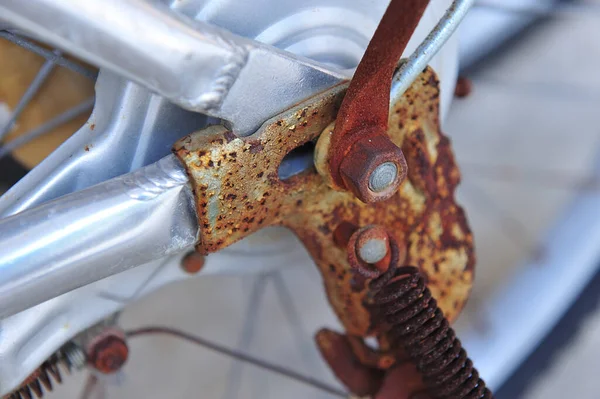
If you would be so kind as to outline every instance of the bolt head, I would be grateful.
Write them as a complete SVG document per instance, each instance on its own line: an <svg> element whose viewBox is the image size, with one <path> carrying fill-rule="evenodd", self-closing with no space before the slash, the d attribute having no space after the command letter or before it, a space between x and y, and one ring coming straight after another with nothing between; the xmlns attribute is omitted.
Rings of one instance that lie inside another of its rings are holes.
<svg viewBox="0 0 600 399"><path fill-rule="evenodd" d="M111 374L120 370L125 363L128 357L128 347L125 341L120 337L113 335L109 335L95 343L92 349L89 361L94 368L100 372L106 374Z"/></svg>
<svg viewBox="0 0 600 399"><path fill-rule="evenodd" d="M195 251L193 251L184 256L182 263L182 267L184 271L190 274L195 274L199 272L204 266L205 262L205 256Z"/></svg>
<svg viewBox="0 0 600 399"><path fill-rule="evenodd" d="M358 140L353 146L342 162L340 168L340 173L347 188L355 194L357 198L366 203L371 203L386 200L393 196L406 176L407 164L401 149L396 146L383 131L375 134L365 131L365 138Z"/></svg>
<svg viewBox="0 0 600 399"><path fill-rule="evenodd" d="M367 226L355 232L351 237L347 245L349 265L363 276L369 278L373 278L378 276L389 268L390 238L385 228L378 226Z"/></svg>
<svg viewBox="0 0 600 399"><path fill-rule="evenodd" d="M358 247L358 253L361 259L365 262L369 264L374 264L384 259L388 252L387 240L381 239L377 239L373 238L367 240Z"/></svg>

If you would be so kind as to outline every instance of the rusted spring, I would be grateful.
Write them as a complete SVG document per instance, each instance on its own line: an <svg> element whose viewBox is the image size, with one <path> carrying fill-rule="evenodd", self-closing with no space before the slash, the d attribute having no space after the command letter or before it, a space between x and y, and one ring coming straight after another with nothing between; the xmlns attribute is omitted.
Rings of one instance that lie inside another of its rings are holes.
<svg viewBox="0 0 600 399"><path fill-rule="evenodd" d="M392 346L398 348L402 347L410 357L422 375L430 396L435 399L492 399L492 394L478 374L461 343L430 292L423 277L417 268L411 266L397 267L397 263L391 263L388 271L370 282L369 288L371 292L370 301L374 316L389 326L388 337ZM394 252L398 253L397 244L391 239L392 259Z"/></svg>
<svg viewBox="0 0 600 399"><path fill-rule="evenodd" d="M85 355L79 347L75 345L68 344L58 352L53 355L39 367L23 382L19 388L4 397L6 399L21 399L42 398L46 392L53 391L53 384L57 383L60 384L63 380L62 368L69 373L74 369L80 369L85 363Z"/></svg>

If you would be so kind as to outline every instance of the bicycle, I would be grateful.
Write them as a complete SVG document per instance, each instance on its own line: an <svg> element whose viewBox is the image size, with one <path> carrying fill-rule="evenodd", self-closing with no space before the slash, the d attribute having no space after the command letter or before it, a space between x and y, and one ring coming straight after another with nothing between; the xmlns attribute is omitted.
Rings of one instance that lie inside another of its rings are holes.
<svg viewBox="0 0 600 399"><path fill-rule="evenodd" d="M163 100L157 97L153 97L153 101L157 102L153 106L166 107L170 113L171 112L189 117L189 121L187 126L182 126L180 131L176 131L170 126L168 127L172 130L170 137L161 137L160 140L162 140L162 144L163 155L165 150L168 149L173 141L178 138L185 135L184 132L185 130L188 134L190 129L194 129L200 125L204 123L204 117L200 115L196 114L192 114L192 115L184 113L183 112L168 105L163 105ZM155 160L158 154L156 153L153 155L141 155L135 156L131 159L134 159L134 168L143 164L145 164L152 160L154 156ZM164 283L172 279L179 279L184 277L186 275L178 268L171 272L170 275L161 276L162 279L164 279ZM100 146L96 145L92 145L93 148L89 148L86 152L85 146L90 144L81 145L84 143L80 141L77 145L77 151L80 153L84 152L93 154L97 153ZM93 135L92 133L95 129L102 128L102 122L98 119L93 119L88 125L88 134ZM285 263L289 255L282 251L284 253L280 255L271 255L274 264ZM61 341L64 341L64 337L57 337L55 342L47 341L47 347L52 348L51 352L53 352L63 343L56 344ZM113 304L113 308L107 307L98 311L104 315L107 315L114 312L114 310L122 305L119 304ZM79 321L82 325L86 325L92 323L92 318L94 322L99 319L99 315L89 315L87 320L83 320ZM212 263L214 265L213 257L209 262L207 262L206 268L202 270L203 274L208 274L212 272L210 268ZM447 84L446 88L447 87L451 87L453 83L453 79L445 80L442 77L442 84ZM244 251L252 250L252 244L247 244L247 247L241 247L238 251ZM96 154L97 158L97 162L106 162L106 157ZM129 280L134 280L135 278L133 272L138 270L137 268L126 273L130 273ZM450 98L451 89L445 89L446 98ZM189 231L184 231L183 235L187 234L187 236L190 240L193 238L193 234L189 234ZM32 198L27 201L30 204L32 204L38 200ZM148 96L146 92L142 93L138 93L138 97ZM251 120L248 124L245 120L244 122L249 126L256 125ZM179 217L183 220L187 220L189 216L184 215ZM183 177L179 176L175 176L182 182L186 181ZM179 221L177 223L178 227L186 224ZM257 262L265 263L264 258L260 258ZM88 185L88 183L84 182L78 182L83 186ZM89 270L93 269L94 265L89 263ZM304 254L300 253L294 256L302 257ZM119 167L130 167L133 165L123 165ZM91 161L89 154L81 154L86 156ZM179 259L182 259L180 254L176 262L179 263ZM19 208L13 208L12 212L19 210ZM290 103L294 103L294 98L290 99ZM127 158L122 162L127 164ZM95 177L87 177L87 176L83 179L91 178L93 179ZM29 298L29 300L40 300L33 298ZM75 144L73 144L72 150L76 149L75 148ZM327 84L331 84L331 80L325 83ZM191 231L193 230L193 226L189 226ZM343 56L339 56L340 60L344 58ZM449 74L452 75L451 68L449 68L450 72ZM165 128L158 127L159 131L160 130ZM188 208L185 212L191 212ZM140 278L144 274L140 272ZM227 258L226 252L223 256ZM112 301L117 302L114 297ZM92 125L95 125L95 128L91 128ZM249 130L251 130L255 127L250 127ZM176 198L177 202L181 198ZM37 194L32 193L33 197ZM301 160L304 158L300 157L298 158ZM271 249L267 252L273 252ZM119 78L112 77L117 80ZM99 80L100 84L103 81ZM75 327L76 330L80 327ZM159 147L161 145L155 144ZM112 232L117 231L113 229ZM273 40L277 39L276 36ZM95 113L100 111L96 110ZM275 33L267 32L271 34ZM238 54L233 56L239 56ZM99 79L102 79L101 75ZM442 94L444 91L442 88ZM115 161L115 165L116 163L119 161ZM116 173L113 170L112 173ZM191 243L191 240L187 244ZM269 34L264 34L267 36ZM226 263L226 260L223 262ZM340 63L339 61L336 63ZM157 270L160 268L156 268ZM147 272L145 275L147 276ZM280 106L279 104L276 105ZM51 353L47 354L50 355Z"/></svg>

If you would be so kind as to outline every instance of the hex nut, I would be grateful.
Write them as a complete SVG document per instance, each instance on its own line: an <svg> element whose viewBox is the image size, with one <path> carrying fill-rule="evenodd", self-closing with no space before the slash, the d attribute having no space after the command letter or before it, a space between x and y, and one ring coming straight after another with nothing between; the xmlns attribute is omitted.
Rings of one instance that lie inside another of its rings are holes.
<svg viewBox="0 0 600 399"><path fill-rule="evenodd" d="M90 351L89 358L89 362L95 369L104 374L111 374L120 370L127 360L128 356L128 348L127 344L123 338L116 335L108 334L108 335L94 343Z"/></svg>
<svg viewBox="0 0 600 399"><path fill-rule="evenodd" d="M366 203L371 203L385 200L391 198L407 175L407 164L401 149L394 144L385 133L381 133L360 139L353 145L341 164L340 173L347 189L354 193L358 199ZM378 169L387 175L382 177L391 181L387 188L380 180L372 179L373 174ZM397 172L395 178L388 176L393 168L390 164L394 164Z"/></svg>

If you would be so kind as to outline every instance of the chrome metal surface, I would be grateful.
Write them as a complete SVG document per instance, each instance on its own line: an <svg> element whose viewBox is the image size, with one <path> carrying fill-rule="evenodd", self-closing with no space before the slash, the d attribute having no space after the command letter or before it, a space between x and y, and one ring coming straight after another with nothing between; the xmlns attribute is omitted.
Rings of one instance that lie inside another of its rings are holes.
<svg viewBox="0 0 600 399"><path fill-rule="evenodd" d="M303 100L338 83L347 76L331 71L307 59L302 59L254 41L234 35L227 31L192 19L171 11L166 5L140 0L33 0L26 2L19 0L8 0L0 3L0 14L14 26L95 65L108 69L141 84L184 108L227 120L239 135L251 134L267 119Z"/></svg>
<svg viewBox="0 0 600 399"><path fill-rule="evenodd" d="M405 62L400 67L394 76L392 84L392 99L399 98L422 71L442 47L450 38L475 2L475 0L454 0L444 15L438 23L425 39Z"/></svg>
<svg viewBox="0 0 600 399"><path fill-rule="evenodd" d="M171 155L137 171L105 182L93 187L66 196L0 221L0 318L6 317L74 289L128 269L181 251L195 244L198 232L194 201L185 171L175 156Z"/></svg>

